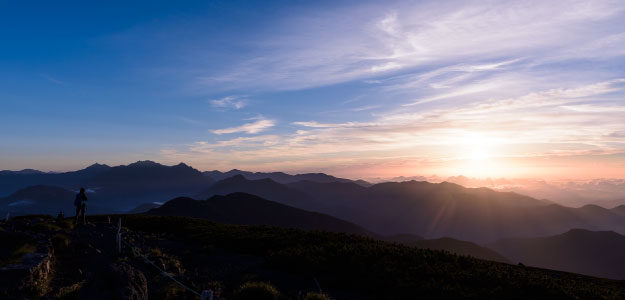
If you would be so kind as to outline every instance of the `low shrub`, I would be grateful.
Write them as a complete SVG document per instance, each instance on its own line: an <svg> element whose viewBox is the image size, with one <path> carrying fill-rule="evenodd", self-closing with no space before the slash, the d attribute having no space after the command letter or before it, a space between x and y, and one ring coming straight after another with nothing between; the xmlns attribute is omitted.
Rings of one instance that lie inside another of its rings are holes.
<svg viewBox="0 0 625 300"><path fill-rule="evenodd" d="M234 298L237 300L277 300L280 295L279 291L272 285L268 283L264 282L246 282L237 289L234 294Z"/></svg>
<svg viewBox="0 0 625 300"><path fill-rule="evenodd" d="M41 223L37 223L32 226L34 230L49 231L60 231L61 229L61 227L57 226L57 225L45 222L39 222Z"/></svg>
<svg viewBox="0 0 625 300"><path fill-rule="evenodd" d="M70 244L70 238L63 234L55 234L51 239L54 249L59 250L64 250L68 248Z"/></svg>
<svg viewBox="0 0 625 300"><path fill-rule="evenodd" d="M331 300L331 298L325 294L321 293L314 292L310 292L305 295L304 300Z"/></svg>

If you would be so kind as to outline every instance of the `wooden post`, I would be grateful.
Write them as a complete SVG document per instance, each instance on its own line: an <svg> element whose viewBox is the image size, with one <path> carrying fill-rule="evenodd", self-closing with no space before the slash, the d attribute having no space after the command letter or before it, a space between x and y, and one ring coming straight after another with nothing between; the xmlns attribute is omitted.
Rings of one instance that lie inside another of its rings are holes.
<svg viewBox="0 0 625 300"><path fill-rule="evenodd" d="M119 218L118 221L118 225L116 239L117 249L118 253L121 253L121 218Z"/></svg>
<svg viewBox="0 0 625 300"><path fill-rule="evenodd" d="M319 283L316 278L313 278L316 285L317 285L319 292L319 293L323 293L323 292L321 288Z"/></svg>
<svg viewBox="0 0 625 300"><path fill-rule="evenodd" d="M213 300L213 291L211 290L203 290L201 296L201 300Z"/></svg>

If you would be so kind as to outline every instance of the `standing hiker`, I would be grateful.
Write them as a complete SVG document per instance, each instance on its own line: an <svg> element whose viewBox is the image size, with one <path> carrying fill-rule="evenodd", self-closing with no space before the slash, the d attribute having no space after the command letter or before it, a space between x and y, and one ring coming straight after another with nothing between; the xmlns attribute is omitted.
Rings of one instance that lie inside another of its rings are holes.
<svg viewBox="0 0 625 300"><path fill-rule="evenodd" d="M75 199L74 204L76 208L76 216L75 223L77 224L79 219L79 215L82 214L83 224L86 224L86 202L88 201L87 197L85 193L85 189L81 188L79 193L76 195Z"/></svg>

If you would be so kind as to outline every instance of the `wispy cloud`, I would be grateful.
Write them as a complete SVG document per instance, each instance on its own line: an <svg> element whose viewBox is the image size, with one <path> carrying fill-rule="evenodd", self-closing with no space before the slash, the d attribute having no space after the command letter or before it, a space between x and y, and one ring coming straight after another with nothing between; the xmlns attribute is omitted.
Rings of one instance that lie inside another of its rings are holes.
<svg viewBox="0 0 625 300"><path fill-rule="evenodd" d="M511 99L485 100L482 104L469 107L436 108L421 112L397 112L381 115L369 122L326 123L314 121L293 122L292 125L304 127L308 129L276 135L252 137L237 137L216 142L200 142L179 153L194 153L198 158L209 152L211 157L237 164L260 166L310 167L316 164L327 166L334 164L345 166L365 163L384 164L399 160L417 161L444 165L466 155L467 143L472 144L471 139L477 136L481 142L497 148L494 154L497 158L520 159L534 157L596 155L611 155L625 152L625 140L620 133L625 132L625 107L622 103L611 101L611 93L624 91L623 79L616 79L571 88L546 90ZM233 128L226 129L221 133L240 132L256 132L260 121Z"/></svg>
<svg viewBox="0 0 625 300"><path fill-rule="evenodd" d="M297 89L338 83L358 79L371 79L391 71L413 71L417 68L435 64L451 65L465 61L498 60L502 55L528 58L527 63L543 63L574 59L598 58L604 60L611 56L622 55L625 41L621 32L624 6L614 1L529 1L511 2L453 1L444 3L426 1L413 3L376 4L364 3L356 8L351 7L331 13L326 12L314 17L294 17L280 22L284 29L259 44L266 46L259 49L262 54L240 62L227 72L198 77L197 84L223 88L227 86L278 89ZM485 69L495 69L502 65L480 65ZM345 15L350 15L350 22L344 22ZM598 53L596 49L613 49Z"/></svg>
<svg viewBox="0 0 625 300"><path fill-rule="evenodd" d="M266 130L274 126L275 126L275 121L267 119L260 118L254 122L246 123L239 126L221 129L212 130L213 133L218 135L225 134L240 133L240 132L244 133L253 134L261 132Z"/></svg>
<svg viewBox="0 0 625 300"><path fill-rule="evenodd" d="M54 77L47 74L40 74L40 76L44 78L48 81L55 84L61 85L65 85L68 84L64 81L58 79Z"/></svg>
<svg viewBox="0 0 625 300"><path fill-rule="evenodd" d="M194 83L204 89L256 91L279 94L286 90L297 90L302 94L310 89L333 85L332 89L348 90L350 100L338 99L339 107L324 108L334 114L319 115L293 114L299 119L289 119L274 135L259 137L236 136L225 140L200 142L202 147L179 149L178 154L193 153L199 157L207 151L221 164L273 167L331 167L363 165L405 167L415 161L425 167L465 158L472 136L495 147L492 156L514 159L593 155L616 155L625 149L624 73L621 67L625 53L625 5L616 1L537 1L431 1L380 3L365 2L334 10L292 16L278 22L271 35L258 37L253 54L213 73L208 71L196 76ZM257 121L236 127L216 130L216 134L233 133L249 133Z"/></svg>
<svg viewBox="0 0 625 300"><path fill-rule="evenodd" d="M246 106L245 98L240 96L227 96L222 98L209 100L209 102L213 107L229 109L240 109Z"/></svg>

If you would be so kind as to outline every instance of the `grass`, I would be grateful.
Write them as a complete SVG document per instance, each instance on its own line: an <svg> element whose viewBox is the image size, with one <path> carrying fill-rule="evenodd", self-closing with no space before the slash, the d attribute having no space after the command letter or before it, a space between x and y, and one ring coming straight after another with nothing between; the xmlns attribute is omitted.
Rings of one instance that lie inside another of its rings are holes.
<svg viewBox="0 0 625 300"><path fill-rule="evenodd" d="M163 233L172 238L196 245L211 245L237 253L264 257L267 265L278 270L307 277L316 277L327 292L336 289L348 290L377 299L413 299L417 296L425 298L471 298L475 299L494 298L520 299L548 297L552 299L625 299L625 291L623 282L535 268L524 267L460 256L440 251L413 248L346 234L278 228L263 226L244 226L217 224L204 220L179 217L162 217L139 215L125 215L124 224L129 228L148 233Z"/></svg>
<svg viewBox="0 0 625 300"><path fill-rule="evenodd" d="M314 292L310 292L305 295L304 300L331 300L331 299L328 295L321 293Z"/></svg>
<svg viewBox="0 0 625 300"><path fill-rule="evenodd" d="M234 296L234 300L278 300L280 296L280 292L272 285L270 283L262 282L256 282L247 282L242 285L235 291Z"/></svg>
<svg viewBox="0 0 625 300"><path fill-rule="evenodd" d="M60 288L56 294L54 296L55 299L76 299L77 297L78 291L85 285L86 281L83 280L75 283L69 286L64 287Z"/></svg>
<svg viewBox="0 0 625 300"><path fill-rule="evenodd" d="M66 250L70 245L70 238L64 234L63 234L58 233L53 236L52 236L51 240L52 244L56 250Z"/></svg>
<svg viewBox="0 0 625 300"><path fill-rule="evenodd" d="M32 228L33 230L46 231L52 231L52 232L61 230L61 227L57 225L51 223L45 222L41 222L33 225Z"/></svg>
<svg viewBox="0 0 625 300"><path fill-rule="evenodd" d="M24 236L18 234L14 234L2 231L0 234L0 267L6 265L20 262L23 255L28 253L32 253L36 251L36 245L28 238Z"/></svg>

